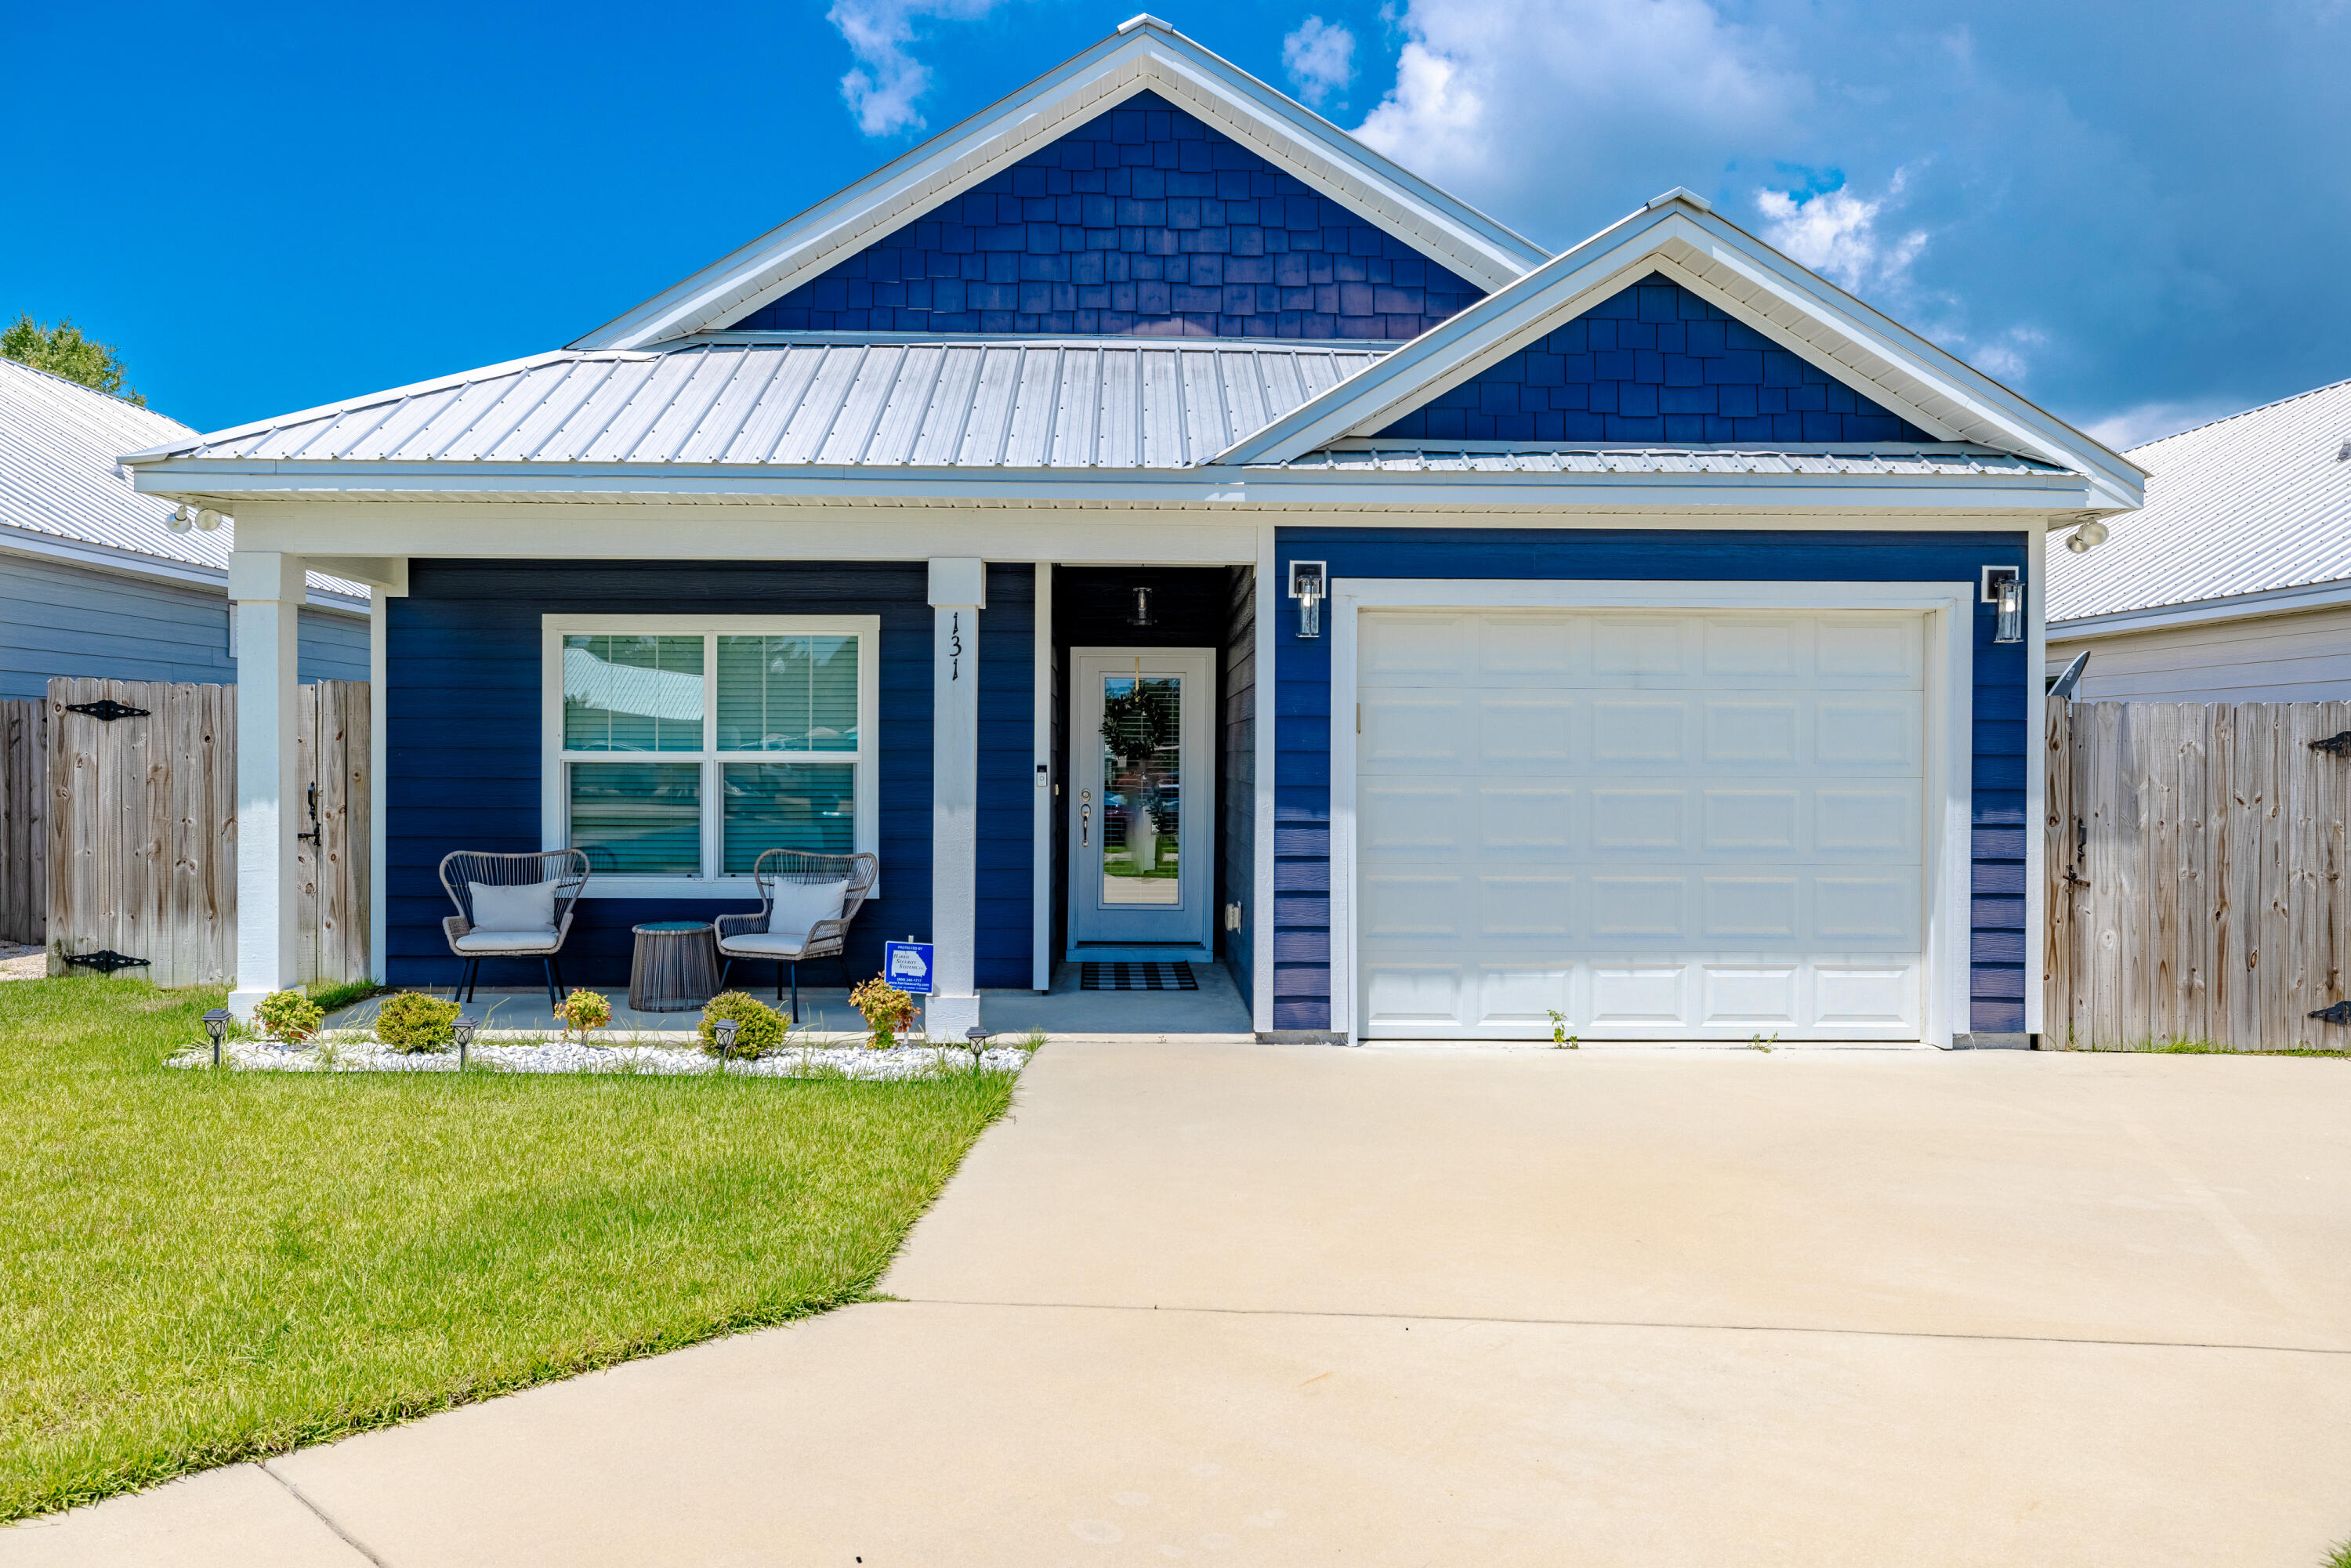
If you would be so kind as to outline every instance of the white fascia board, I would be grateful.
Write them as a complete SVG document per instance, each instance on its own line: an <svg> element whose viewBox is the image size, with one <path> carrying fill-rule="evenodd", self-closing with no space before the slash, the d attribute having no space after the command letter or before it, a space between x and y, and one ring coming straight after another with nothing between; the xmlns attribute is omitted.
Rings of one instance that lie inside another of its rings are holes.
<svg viewBox="0 0 2351 1568"><path fill-rule="evenodd" d="M2351 579L2326 582L2049 622L2046 637L2053 643L2107 635L2294 614L2351 604Z"/></svg>
<svg viewBox="0 0 2351 1568"><path fill-rule="evenodd" d="M1292 459L1336 441L1372 434L1396 416L1451 389L1652 271L1663 272L1761 333L1818 364L1823 348L1797 338L1685 266L1675 251L1730 269L1859 349L1863 356L1919 382L2011 437L2005 446L2092 476L2085 507L2103 511L2131 509L2142 504L2145 472L1789 260L1712 213L1678 197L1628 217L1437 327L1224 451L1217 464L1254 464ZM1910 399L1879 386L1886 405L1946 440L1981 440Z"/></svg>
<svg viewBox="0 0 2351 1568"><path fill-rule="evenodd" d="M134 475L138 489L271 499L493 495L525 499L661 501L691 498L944 506L1097 505L1180 506L1257 504L1374 507L1497 506L1518 508L1646 506L1775 508L1989 510L2039 516L2076 512L2087 504L2085 481L2072 474L1878 475L1846 479L1803 474L1333 473L1324 470L1213 468L1123 472L1086 467L1008 469L810 466L788 468L621 465L584 467L551 465L269 463L245 465L188 462Z"/></svg>
<svg viewBox="0 0 2351 1568"><path fill-rule="evenodd" d="M116 574L226 593L226 570L157 557L89 541L70 539L0 525L0 553L22 555ZM359 617L369 613L369 601L312 587L307 590L305 603L317 609Z"/></svg>
<svg viewBox="0 0 2351 1568"><path fill-rule="evenodd" d="M1148 26L1104 39L1054 70L580 339L572 349L637 348L724 327L780 297L836 261L878 240L1049 141L1145 89L1157 91L1282 168L1384 223L1483 288L1499 288L1548 258L1543 249L1395 164L1221 57L1171 32Z"/></svg>

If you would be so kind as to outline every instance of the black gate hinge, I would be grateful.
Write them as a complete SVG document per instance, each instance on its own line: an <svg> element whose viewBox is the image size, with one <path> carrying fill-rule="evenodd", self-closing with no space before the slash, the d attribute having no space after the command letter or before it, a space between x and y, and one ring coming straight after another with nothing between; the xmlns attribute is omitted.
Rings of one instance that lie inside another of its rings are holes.
<svg viewBox="0 0 2351 1568"><path fill-rule="evenodd" d="M94 702L67 705L65 711L90 715L104 723L121 718L150 716L150 710L120 703L111 697Z"/></svg>
<svg viewBox="0 0 2351 1568"><path fill-rule="evenodd" d="M127 956L110 949L102 949L94 953L62 956L63 962L69 966L77 965L93 967L103 973L110 974L126 967L149 966L150 960Z"/></svg>

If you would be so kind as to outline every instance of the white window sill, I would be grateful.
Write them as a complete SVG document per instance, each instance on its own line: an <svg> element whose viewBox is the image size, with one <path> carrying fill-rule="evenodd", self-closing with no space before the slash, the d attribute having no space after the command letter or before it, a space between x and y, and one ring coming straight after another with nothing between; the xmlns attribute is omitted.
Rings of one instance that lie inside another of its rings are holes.
<svg viewBox="0 0 2351 1568"><path fill-rule="evenodd" d="M756 903L759 896L756 883L750 876L733 876L716 879L641 875L591 875L581 896L588 899L612 898L655 899L736 899Z"/></svg>

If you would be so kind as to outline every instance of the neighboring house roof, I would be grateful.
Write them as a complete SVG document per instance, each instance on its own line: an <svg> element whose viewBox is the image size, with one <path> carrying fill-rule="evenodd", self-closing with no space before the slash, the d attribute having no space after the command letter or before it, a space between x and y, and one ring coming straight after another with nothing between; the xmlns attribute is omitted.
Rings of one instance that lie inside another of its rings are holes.
<svg viewBox="0 0 2351 1568"><path fill-rule="evenodd" d="M2150 473L2146 507L2114 523L2108 542L2079 555L2052 543L2047 557L2047 612L2050 622L2175 621L2200 614L2254 613L2351 596L2351 379L2135 447L2126 455Z"/></svg>
<svg viewBox="0 0 2351 1568"><path fill-rule="evenodd" d="M793 289L1029 152L1141 91L1155 93L1290 173L1361 213L1482 289L1500 287L1547 258L1541 247L1384 158L1302 106L1148 16L1137 16L1108 37L1014 93L574 343L575 348L639 348L725 327L781 299Z"/></svg>
<svg viewBox="0 0 2351 1568"><path fill-rule="evenodd" d="M173 533L167 526L176 508L172 500L136 491L117 455L197 435L176 420L5 358L0 358L0 548L168 578L225 585L233 527ZM366 589L313 572L308 584L315 591L365 601Z"/></svg>

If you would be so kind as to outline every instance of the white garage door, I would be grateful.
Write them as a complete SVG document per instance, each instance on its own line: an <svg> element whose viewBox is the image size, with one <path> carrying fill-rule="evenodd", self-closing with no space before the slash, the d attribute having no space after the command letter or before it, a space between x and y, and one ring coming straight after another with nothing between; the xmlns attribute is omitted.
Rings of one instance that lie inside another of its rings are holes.
<svg viewBox="0 0 2351 1568"><path fill-rule="evenodd" d="M1918 1039L1922 1023L1925 617L1895 613L1364 610L1359 621L1360 730L1356 804L1359 1016L1364 1036L1431 1039L1548 1039L1553 1009L1587 1039Z"/></svg>

